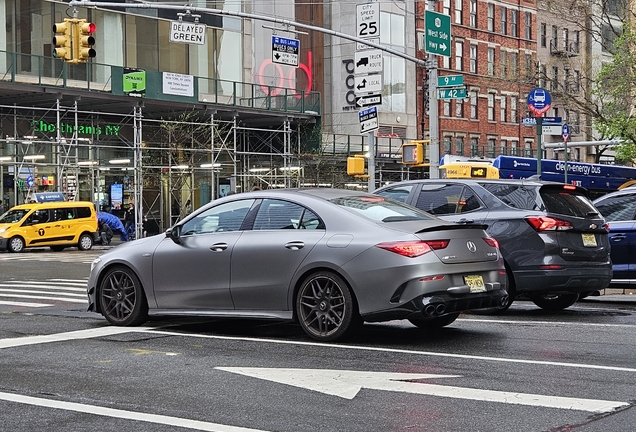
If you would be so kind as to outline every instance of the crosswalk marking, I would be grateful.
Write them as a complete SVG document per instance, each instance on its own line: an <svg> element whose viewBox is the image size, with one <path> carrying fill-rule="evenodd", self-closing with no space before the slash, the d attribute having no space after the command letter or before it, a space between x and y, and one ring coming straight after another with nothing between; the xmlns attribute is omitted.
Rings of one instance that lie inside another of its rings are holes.
<svg viewBox="0 0 636 432"><path fill-rule="evenodd" d="M57 252L28 252L14 253L0 253L0 261L42 261L51 262L74 263L81 263L90 264L97 256L101 255L104 251L88 251L71 253Z"/></svg>
<svg viewBox="0 0 636 432"><path fill-rule="evenodd" d="M77 304L87 304L86 289L87 279L52 279L48 280L26 280L4 281L0 282L0 305L8 306L31 307L48 307L53 306L50 301Z"/></svg>

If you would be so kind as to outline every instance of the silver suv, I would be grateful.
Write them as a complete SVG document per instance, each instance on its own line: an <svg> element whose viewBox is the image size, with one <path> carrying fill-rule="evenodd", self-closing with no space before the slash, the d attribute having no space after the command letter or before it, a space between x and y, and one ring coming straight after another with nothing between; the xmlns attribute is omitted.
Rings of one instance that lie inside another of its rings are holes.
<svg viewBox="0 0 636 432"><path fill-rule="evenodd" d="M579 297L608 286L612 276L607 224L587 196L585 189L565 184L531 180L509 180L505 179L475 180L430 179L399 182L383 187L374 192L380 195L390 197L419 208L446 220L462 223L474 222L488 225L487 232L498 241L505 261L509 284L509 301L501 310L507 309L515 298L526 297L542 308L550 310L562 310L574 304Z"/></svg>

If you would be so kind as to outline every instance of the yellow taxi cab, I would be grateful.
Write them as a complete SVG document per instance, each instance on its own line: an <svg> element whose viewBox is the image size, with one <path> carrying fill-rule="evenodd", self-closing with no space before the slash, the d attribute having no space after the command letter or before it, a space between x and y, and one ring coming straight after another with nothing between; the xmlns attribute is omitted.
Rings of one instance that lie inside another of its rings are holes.
<svg viewBox="0 0 636 432"><path fill-rule="evenodd" d="M0 251L21 252L26 248L48 246L54 251L61 251L67 247L76 247L80 250L90 250L98 237L98 222L94 204L90 202L74 201L49 202L24 204L13 207L0 217Z"/></svg>

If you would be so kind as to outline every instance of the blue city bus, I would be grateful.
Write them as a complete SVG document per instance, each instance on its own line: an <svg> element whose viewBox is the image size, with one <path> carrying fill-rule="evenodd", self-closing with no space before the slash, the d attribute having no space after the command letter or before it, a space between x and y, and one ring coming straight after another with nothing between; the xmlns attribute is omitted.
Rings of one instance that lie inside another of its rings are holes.
<svg viewBox="0 0 636 432"><path fill-rule="evenodd" d="M636 168L615 165L595 164L567 161L568 183L586 188L590 191L590 195L594 197L629 186L636 184ZM500 178L520 179L530 177L537 174L537 159L512 156L497 156L492 165L499 169ZM541 164L541 179L548 181L564 182L565 161L542 159Z"/></svg>

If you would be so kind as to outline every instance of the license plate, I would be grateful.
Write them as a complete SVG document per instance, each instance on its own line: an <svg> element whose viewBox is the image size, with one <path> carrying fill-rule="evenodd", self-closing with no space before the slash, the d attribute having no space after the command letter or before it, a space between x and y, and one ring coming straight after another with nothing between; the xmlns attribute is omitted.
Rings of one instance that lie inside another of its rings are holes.
<svg viewBox="0 0 636 432"><path fill-rule="evenodd" d="M583 246L588 247L596 247L597 245L596 239L594 234L584 233L582 233Z"/></svg>
<svg viewBox="0 0 636 432"><path fill-rule="evenodd" d="M466 276L464 278L465 284L469 286L471 294L472 293L485 292L486 290L485 284L484 284L482 276L478 275L472 275Z"/></svg>

